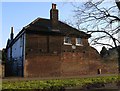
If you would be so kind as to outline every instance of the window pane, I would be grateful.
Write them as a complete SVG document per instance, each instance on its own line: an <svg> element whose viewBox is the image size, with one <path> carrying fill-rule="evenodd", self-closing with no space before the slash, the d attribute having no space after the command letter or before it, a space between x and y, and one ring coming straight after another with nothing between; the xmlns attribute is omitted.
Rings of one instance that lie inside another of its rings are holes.
<svg viewBox="0 0 120 91"><path fill-rule="evenodd" d="M71 38L70 37L66 37L65 36L64 43L71 43Z"/></svg>
<svg viewBox="0 0 120 91"><path fill-rule="evenodd" d="M20 38L20 47L22 47L22 41L23 43L22 39L22 35Z"/></svg>
<svg viewBox="0 0 120 91"><path fill-rule="evenodd" d="M81 38L76 38L76 44L81 44L82 43Z"/></svg>

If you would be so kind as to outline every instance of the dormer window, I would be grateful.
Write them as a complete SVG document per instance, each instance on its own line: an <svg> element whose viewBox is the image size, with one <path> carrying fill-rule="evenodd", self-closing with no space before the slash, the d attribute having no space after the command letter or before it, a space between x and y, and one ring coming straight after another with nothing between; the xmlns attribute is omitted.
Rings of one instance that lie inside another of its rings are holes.
<svg viewBox="0 0 120 91"><path fill-rule="evenodd" d="M82 45L82 39L80 38L76 38L76 45Z"/></svg>
<svg viewBox="0 0 120 91"><path fill-rule="evenodd" d="M72 45L71 44L71 38L69 37L64 37L64 44Z"/></svg>

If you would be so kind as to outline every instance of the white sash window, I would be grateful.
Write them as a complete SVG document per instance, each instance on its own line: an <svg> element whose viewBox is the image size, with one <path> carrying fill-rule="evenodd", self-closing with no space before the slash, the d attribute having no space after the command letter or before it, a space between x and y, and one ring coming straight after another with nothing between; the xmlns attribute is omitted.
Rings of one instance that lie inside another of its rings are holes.
<svg viewBox="0 0 120 91"><path fill-rule="evenodd" d="M71 38L69 37L64 37L64 44L72 45L71 44Z"/></svg>
<svg viewBox="0 0 120 91"><path fill-rule="evenodd" d="M80 38L76 38L76 45L82 45L82 39Z"/></svg>

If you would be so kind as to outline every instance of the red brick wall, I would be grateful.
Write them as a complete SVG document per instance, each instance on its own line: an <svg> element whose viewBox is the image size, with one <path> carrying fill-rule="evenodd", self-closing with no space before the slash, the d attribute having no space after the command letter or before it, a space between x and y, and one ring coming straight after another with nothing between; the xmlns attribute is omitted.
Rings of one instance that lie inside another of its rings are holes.
<svg viewBox="0 0 120 91"><path fill-rule="evenodd" d="M54 53L59 54L61 53L61 48L63 40L60 36L49 36L49 45L50 53Z"/></svg>
<svg viewBox="0 0 120 91"><path fill-rule="evenodd" d="M65 76L73 76L88 75L94 75L98 74L98 69L101 69L102 74L113 74L118 72L118 68L117 64L118 66L117 62L113 61L115 62L106 62L101 59L100 56L93 48L89 47L89 49L85 51L85 53L76 52L70 53L72 52L64 52L62 57L61 72L62 74L60 75Z"/></svg>
<svg viewBox="0 0 120 91"><path fill-rule="evenodd" d="M74 51L71 46L72 45L64 45L64 37L56 36L51 36L34 34L34 35L27 34L26 37L26 55L24 65L24 76L27 77L46 77L65 76L73 76L88 75L92 75L97 74L97 70L100 69L102 69L102 74L111 73L117 73L117 62L105 62L101 59L99 54L98 53L94 48L90 47L86 39L83 39L83 46L76 46L76 48ZM75 39L73 36L72 41L72 43L75 44ZM39 50L42 49L42 51ZM49 42L48 40L49 37ZM49 47L48 46L49 44ZM30 50L31 49L33 50ZM49 49L49 52L48 50Z"/></svg>
<svg viewBox="0 0 120 91"><path fill-rule="evenodd" d="M41 55L46 53L57 54L61 52L61 47L62 43L60 42L63 42L62 38L59 36L51 36L45 35L31 34L26 34L26 53L31 53L29 54L34 53L41 54Z"/></svg>
<svg viewBox="0 0 120 91"><path fill-rule="evenodd" d="M61 65L60 56L57 55L60 55L61 49L61 37L59 36L51 36L45 35L31 34L27 34L26 37L26 55L24 67L24 76L27 77L39 77L37 76L43 77L60 76L60 67ZM39 50L42 49L42 51ZM48 39L49 37L49 41Z"/></svg>
<svg viewBox="0 0 120 91"><path fill-rule="evenodd" d="M26 34L26 53L30 53L31 55L31 53L35 54L33 53L37 54L42 53L46 53L47 51L47 36L40 35L40 36L36 34Z"/></svg>
<svg viewBox="0 0 120 91"><path fill-rule="evenodd" d="M100 56L96 53L95 55L97 59L92 58L92 50L90 53L88 48L88 50L84 50L84 51L83 53L81 48L81 52L67 52L63 53L62 60L63 60L62 64L62 68L61 68L63 72L62 72L63 74L61 75L66 76L70 76L77 75L75 76L84 75L88 75L92 73L93 74L97 74L97 69L99 68L99 64L96 64L97 62L100 63ZM93 62L94 63L91 63L91 59ZM67 66L64 66L65 65Z"/></svg>
<svg viewBox="0 0 120 91"><path fill-rule="evenodd" d="M53 56L46 56L48 55L44 56L35 55L37 56L33 55L35 56L30 55L32 56L27 57L25 61L24 76L27 77L51 77L60 76L60 68L61 62L59 56L51 55Z"/></svg>

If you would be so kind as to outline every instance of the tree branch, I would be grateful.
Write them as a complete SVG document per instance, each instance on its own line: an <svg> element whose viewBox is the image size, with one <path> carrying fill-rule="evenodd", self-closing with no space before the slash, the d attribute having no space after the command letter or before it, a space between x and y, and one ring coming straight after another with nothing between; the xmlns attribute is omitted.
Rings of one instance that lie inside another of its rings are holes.
<svg viewBox="0 0 120 91"><path fill-rule="evenodd" d="M109 44L105 43L95 42L95 46L97 44L110 46L111 47L113 48L113 46Z"/></svg>
<svg viewBox="0 0 120 91"><path fill-rule="evenodd" d="M101 32L105 33L110 36L110 37L113 41L116 48L117 48L116 40L112 35L105 31L87 31L87 33L91 32L92 33L97 32Z"/></svg>

